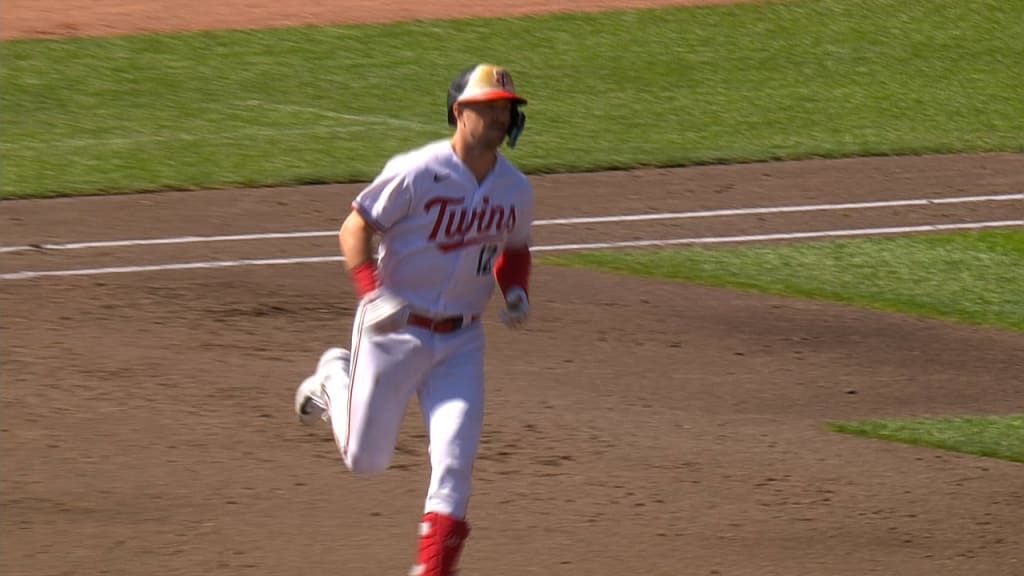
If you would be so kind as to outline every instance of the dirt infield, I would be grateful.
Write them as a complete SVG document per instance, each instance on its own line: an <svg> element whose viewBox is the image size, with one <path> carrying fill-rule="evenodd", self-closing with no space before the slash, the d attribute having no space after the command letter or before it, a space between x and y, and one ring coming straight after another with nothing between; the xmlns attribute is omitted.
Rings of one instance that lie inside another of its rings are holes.
<svg viewBox="0 0 1024 576"><path fill-rule="evenodd" d="M928 320L825 303L541 266L536 270L534 322L522 333L510 333L488 315L488 406L462 574L612 575L1024 575L1024 538L1019 531L1024 485L1019 464L827 433L820 423L845 418L1022 412L1023 337L1017 332ZM325 186L7 202L0 203L0 246L167 237L177 242L0 252L0 273L96 269L90 274L1 281L3 451L0 573L13 575L112 574L398 575L409 569L427 475L423 427L411 406L392 470L367 479L345 473L326 428L300 428L291 411L291 393L325 346L345 343L355 302L339 262L113 272L112 267L337 255L333 237L270 238L202 243L181 241L188 236L331 230L338 225L358 185ZM994 154L715 166L533 178L541 219L998 195L1024 191L1024 155ZM744 235L980 222L1019 217L1020 202L974 201L538 227L538 245ZM166 25L224 26L299 23L298 15L355 15L359 4L246 3L246 9L195 10L186 2L168 3L159 24L125 2L9 2L3 5L4 33L117 33ZM441 2L406 9L386 1L395 14L456 13ZM500 8L498 3L468 3L467 13ZM212 19L221 10L231 19L190 21L189 14Z"/></svg>

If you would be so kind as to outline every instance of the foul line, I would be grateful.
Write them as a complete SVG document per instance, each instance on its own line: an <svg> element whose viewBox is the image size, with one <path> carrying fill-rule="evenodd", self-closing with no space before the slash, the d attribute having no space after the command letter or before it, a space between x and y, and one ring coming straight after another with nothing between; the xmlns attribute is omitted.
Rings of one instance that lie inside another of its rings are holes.
<svg viewBox="0 0 1024 576"><path fill-rule="evenodd" d="M51 244L36 244L20 246L0 247L0 253L5 253L30 250L70 250L92 248L121 247L178 244L201 243L208 242L253 240L318 237L329 235L337 235L337 231L309 231L303 232L260 233L220 236L190 236L129 240L103 241Z"/></svg>
<svg viewBox="0 0 1024 576"><path fill-rule="evenodd" d="M917 199L829 204L710 210L694 212L668 213L597 217L583 217L543 220L546 225L565 224L581 224L690 218L801 212L810 211L827 211L892 207L949 204L992 201L1024 200L1024 193L1017 194L991 195L929 199Z"/></svg>
<svg viewBox="0 0 1024 576"><path fill-rule="evenodd" d="M343 261L343 257L339 256L323 257L286 258L276 259L258 259L180 263L160 265L112 267L85 269L61 270L47 271L30 271L0 274L0 280L15 280L57 276L74 276L173 270L208 269L250 266L308 263Z"/></svg>
<svg viewBox="0 0 1024 576"><path fill-rule="evenodd" d="M998 227L1024 226L1024 220L1008 220L971 223L929 225L860 229L832 230L824 231L735 236L593 243L565 244L533 247L534 251L541 252L663 246L687 244L706 244L839 237L891 234ZM345 260L340 256L237 260L170 264L143 266L130 266L72 270L32 271L0 274L0 280L19 280L45 277L94 275L138 272L236 267L331 262L339 262Z"/></svg>
<svg viewBox="0 0 1024 576"><path fill-rule="evenodd" d="M823 211L948 204L993 201L1024 200L1024 192L1015 194L974 196L932 199L917 199L848 203L709 210L703 211L591 217L558 218L534 221L534 226L587 224L714 217ZM211 242L321 237L337 235L337 230L320 231L259 233L231 235L169 237L164 238L25 245L0 247L0 253L6 253L31 250L63 250Z"/></svg>
<svg viewBox="0 0 1024 576"><path fill-rule="evenodd" d="M1024 226L1024 220L1011 220L953 224L921 225L917 226L835 230L754 235L633 241L598 243L567 244L533 247L534 252L561 251L640 247L666 246L686 244L709 244L801 239L836 237L844 237L887 234L903 234L907 233L1000 227Z"/></svg>

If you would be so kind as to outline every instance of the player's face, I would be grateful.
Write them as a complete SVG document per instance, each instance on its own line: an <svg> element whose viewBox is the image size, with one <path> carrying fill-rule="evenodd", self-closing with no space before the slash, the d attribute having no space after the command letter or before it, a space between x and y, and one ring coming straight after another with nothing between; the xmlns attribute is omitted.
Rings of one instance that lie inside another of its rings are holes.
<svg viewBox="0 0 1024 576"><path fill-rule="evenodd" d="M508 100L494 100L492 101L465 103L460 103L462 128L471 140L483 146L498 148L503 140L509 127L512 103Z"/></svg>

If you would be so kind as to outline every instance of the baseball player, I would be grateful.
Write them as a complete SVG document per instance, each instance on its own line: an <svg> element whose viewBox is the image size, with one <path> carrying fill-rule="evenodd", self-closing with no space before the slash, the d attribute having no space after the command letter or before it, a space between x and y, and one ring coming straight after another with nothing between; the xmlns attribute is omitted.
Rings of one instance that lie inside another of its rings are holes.
<svg viewBox="0 0 1024 576"><path fill-rule="evenodd" d="M295 409L303 424L327 419L347 469L357 473L379 473L389 466L407 404L415 392L428 430L431 473L420 527L416 562L411 573L418 576L451 576L470 530L466 520L472 473L481 434L484 393L484 334L480 319L496 285L505 300L499 318L512 328L522 325L529 315L530 233L533 217L533 192L525 176L498 151L503 142L513 149L525 124L524 99L518 95L508 70L492 64L478 64L459 73L448 89L447 112L453 135L391 158L377 177L357 195L339 233L340 249L360 300L353 323L351 351L331 347L321 357L316 370L296 390ZM379 240L378 258L372 257L373 240Z"/></svg>

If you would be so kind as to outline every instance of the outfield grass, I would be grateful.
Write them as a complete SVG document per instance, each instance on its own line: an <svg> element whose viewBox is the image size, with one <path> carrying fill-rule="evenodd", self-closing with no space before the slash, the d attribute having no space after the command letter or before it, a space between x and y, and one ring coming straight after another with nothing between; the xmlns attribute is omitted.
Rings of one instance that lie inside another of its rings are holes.
<svg viewBox="0 0 1024 576"><path fill-rule="evenodd" d="M1024 0L824 0L816 1L558 15L491 20L428 21L379 25L185 33L126 37L4 41L0 77L3 170L0 198L180 188L366 180L373 176L390 154L447 133L443 106L448 80L456 71L475 61L496 61L510 67L522 92L530 98L528 128L512 158L528 173L660 165L885 154L1024 150L1024 42Z"/></svg>
<svg viewBox="0 0 1024 576"><path fill-rule="evenodd" d="M953 417L913 420L905 419L834 422L827 425L829 429L838 432L943 449L1024 463L1024 414L1011 416Z"/></svg>
<svg viewBox="0 0 1024 576"><path fill-rule="evenodd" d="M1024 331L1024 229L1005 229L935 235L815 242L789 245L575 253L542 256L538 261L549 264L590 267L637 275L664 278L785 295L842 302L860 306L975 324L984 324Z"/></svg>

